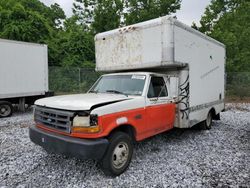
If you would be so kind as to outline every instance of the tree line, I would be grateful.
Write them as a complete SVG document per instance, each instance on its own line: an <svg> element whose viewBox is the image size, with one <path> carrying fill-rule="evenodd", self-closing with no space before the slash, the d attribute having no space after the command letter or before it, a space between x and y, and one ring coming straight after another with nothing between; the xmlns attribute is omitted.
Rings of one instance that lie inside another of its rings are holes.
<svg viewBox="0 0 250 188"><path fill-rule="evenodd" d="M181 8L181 0L74 0L73 5L73 15L69 18L65 16L63 9L57 4L47 6L38 0L0 0L0 38L31 42L48 44L49 52L49 64L52 66L94 67L95 59L94 37L96 33L103 32L123 26L133 24L173 13ZM226 45L227 49L227 63L226 65L227 71L250 71L250 21L250 16L249 12L250 8L250 2L247 0L212 0L202 16L199 24L193 23L192 27L218 40Z"/></svg>

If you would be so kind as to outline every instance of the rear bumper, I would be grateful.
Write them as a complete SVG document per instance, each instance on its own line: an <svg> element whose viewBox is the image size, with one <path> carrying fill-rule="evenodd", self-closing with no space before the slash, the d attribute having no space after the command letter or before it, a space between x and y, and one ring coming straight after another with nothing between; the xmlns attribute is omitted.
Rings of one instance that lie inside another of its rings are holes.
<svg viewBox="0 0 250 188"><path fill-rule="evenodd" d="M38 145L42 146L45 150L55 153L58 153L63 154L68 156L72 156L83 159L96 159L98 160L102 158L107 148L109 143L107 139L86 139L74 138L67 136L57 134L45 131L35 127L36 126L31 126L29 129L29 134L31 141Z"/></svg>

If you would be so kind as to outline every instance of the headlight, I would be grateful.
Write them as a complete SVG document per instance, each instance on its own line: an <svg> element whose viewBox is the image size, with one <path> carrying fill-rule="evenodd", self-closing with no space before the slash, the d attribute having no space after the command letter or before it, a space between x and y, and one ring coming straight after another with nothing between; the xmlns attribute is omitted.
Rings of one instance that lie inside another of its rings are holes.
<svg viewBox="0 0 250 188"><path fill-rule="evenodd" d="M73 122L72 131L75 132L79 132L92 133L96 133L100 131L100 128L98 124L98 116L94 114L89 115L91 116L78 116L78 115L74 117Z"/></svg>
<svg viewBox="0 0 250 188"><path fill-rule="evenodd" d="M90 116L78 116L78 115L74 117L73 122L73 127L89 127L90 125Z"/></svg>

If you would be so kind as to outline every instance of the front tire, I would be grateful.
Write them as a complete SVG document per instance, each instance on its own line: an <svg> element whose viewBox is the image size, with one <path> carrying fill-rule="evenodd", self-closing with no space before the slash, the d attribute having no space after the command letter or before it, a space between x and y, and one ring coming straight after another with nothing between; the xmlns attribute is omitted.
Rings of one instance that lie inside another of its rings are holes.
<svg viewBox="0 0 250 188"><path fill-rule="evenodd" d="M121 132L115 132L110 138L110 144L101 162L101 165L103 170L106 175L115 176L117 176L123 173L128 167L130 163L132 157L133 151L133 147L132 140L128 134Z"/></svg>
<svg viewBox="0 0 250 188"><path fill-rule="evenodd" d="M13 107L11 103L6 101L0 101L0 118L3 118L11 116L13 112Z"/></svg>

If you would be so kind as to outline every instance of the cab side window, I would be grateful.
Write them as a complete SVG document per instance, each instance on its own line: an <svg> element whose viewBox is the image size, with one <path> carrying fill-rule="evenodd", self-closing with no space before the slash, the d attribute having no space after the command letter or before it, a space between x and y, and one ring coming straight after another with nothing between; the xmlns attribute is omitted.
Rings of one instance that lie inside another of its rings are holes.
<svg viewBox="0 0 250 188"><path fill-rule="evenodd" d="M165 82L163 78L164 77L160 77L152 76L151 79L149 87L148 94L147 93L148 98L164 97L168 96L168 93Z"/></svg>

